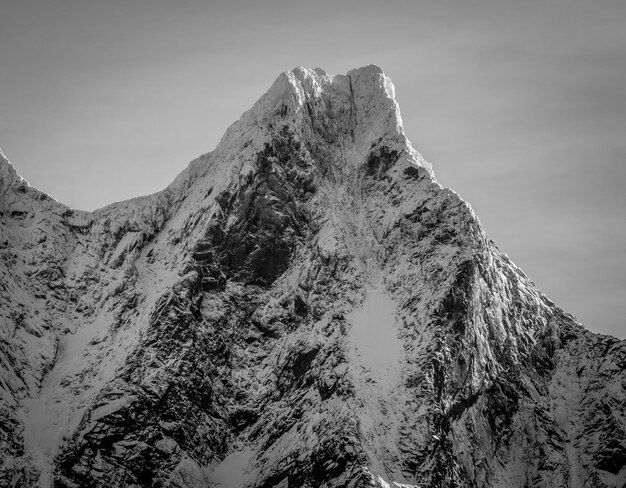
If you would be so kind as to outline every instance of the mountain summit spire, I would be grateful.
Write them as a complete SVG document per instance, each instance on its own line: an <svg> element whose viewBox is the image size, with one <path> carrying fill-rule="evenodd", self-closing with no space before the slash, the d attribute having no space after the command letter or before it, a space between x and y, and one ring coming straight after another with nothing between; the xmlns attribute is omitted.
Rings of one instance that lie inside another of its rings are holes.
<svg viewBox="0 0 626 488"><path fill-rule="evenodd" d="M399 107L395 99L395 89L390 78L386 76L381 68L373 64L365 67L352 70L345 75L330 76L324 70L299 67L281 74L268 91L238 123L248 125L254 121L269 120L273 128L277 123L288 124L294 133L304 132L304 136L317 133L324 139L339 142L349 148L358 160L365 159L373 148L382 144L389 150L405 156L414 164L426 168L433 177L431 167L411 145L404 133Z"/></svg>

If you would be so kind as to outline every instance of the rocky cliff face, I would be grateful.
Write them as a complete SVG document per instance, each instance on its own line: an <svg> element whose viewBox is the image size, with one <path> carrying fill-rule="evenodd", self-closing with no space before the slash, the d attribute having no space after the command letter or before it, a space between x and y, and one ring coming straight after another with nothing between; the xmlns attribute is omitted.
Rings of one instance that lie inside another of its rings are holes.
<svg viewBox="0 0 626 488"><path fill-rule="evenodd" d="M195 160L165 191L91 212L71 210L28 185L2 156L0 166L0 485L20 487L436 487L621 487L626 485L626 342L586 331L576 320L553 304L487 237L468 203L436 182L430 168L405 138L392 84L379 68L371 66L333 77L320 70L298 69L281 74L269 91L228 130L215 150Z"/></svg>

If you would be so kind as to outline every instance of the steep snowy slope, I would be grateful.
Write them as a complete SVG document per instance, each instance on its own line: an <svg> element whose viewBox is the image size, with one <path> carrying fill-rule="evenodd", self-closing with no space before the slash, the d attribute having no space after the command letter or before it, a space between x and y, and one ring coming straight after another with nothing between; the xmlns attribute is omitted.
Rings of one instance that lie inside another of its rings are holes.
<svg viewBox="0 0 626 488"><path fill-rule="evenodd" d="M431 169L405 138L392 83L376 65L335 76L302 67L280 75L268 92L228 130L214 151L198 158L164 191L90 212L73 211L27 185L3 156L0 164L0 485L58 487L269 487L552 486L621 487L626 484L626 342L586 331L575 319L555 306L486 236L471 208L458 195L436 183Z"/></svg>

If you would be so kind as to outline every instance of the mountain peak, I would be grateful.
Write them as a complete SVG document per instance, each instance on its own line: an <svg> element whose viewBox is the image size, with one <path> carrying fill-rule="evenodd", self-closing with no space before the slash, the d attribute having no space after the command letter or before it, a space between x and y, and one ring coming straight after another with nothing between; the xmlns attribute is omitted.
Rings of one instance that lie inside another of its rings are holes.
<svg viewBox="0 0 626 488"><path fill-rule="evenodd" d="M378 65L371 65L351 70L344 75L329 75L324 69L299 66L280 74L265 94L229 130L220 145L227 139L245 133L249 137L253 127L267 128L266 136L278 127L286 127L295 134L302 134L305 138L309 134L316 134L326 140L345 145L350 151L356 162L366 160L373 147L384 147L389 151L405 154L415 165L423 167L433 176L431 167L413 147L405 135L399 107L395 99L395 89L391 80ZM263 133L256 136L263 137Z"/></svg>
<svg viewBox="0 0 626 488"><path fill-rule="evenodd" d="M320 69L299 67L281 74L265 95L229 129L215 150L197 159L165 191L84 214L53 203L25 185L11 185L0 212L0 457L0 486L44 487L76 486L214 488L485 486L623 486L626 481L626 419L623 415L626 341L591 334L549 300L488 238L470 207L455 193L436 184L404 134L392 82L374 65L333 76ZM20 178L4 157L0 162L3 185Z"/></svg>

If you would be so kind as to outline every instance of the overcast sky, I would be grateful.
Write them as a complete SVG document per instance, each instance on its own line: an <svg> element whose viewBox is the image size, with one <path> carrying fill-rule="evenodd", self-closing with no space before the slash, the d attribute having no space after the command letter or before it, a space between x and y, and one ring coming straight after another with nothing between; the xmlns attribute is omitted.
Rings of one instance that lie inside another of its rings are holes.
<svg viewBox="0 0 626 488"><path fill-rule="evenodd" d="M226 128L265 91L280 72L300 65L323 68L330 73L344 73L350 69L375 62L394 80L407 136L432 165L439 182L455 190L471 203L492 239L558 304L575 315L591 329L626 337L626 192L622 187L626 181L626 4L623 0L485 1L249 1L36 1L22 0L0 4L0 146L19 171L32 184L74 208L89 209L163 188L197 155L212 150Z"/></svg>

